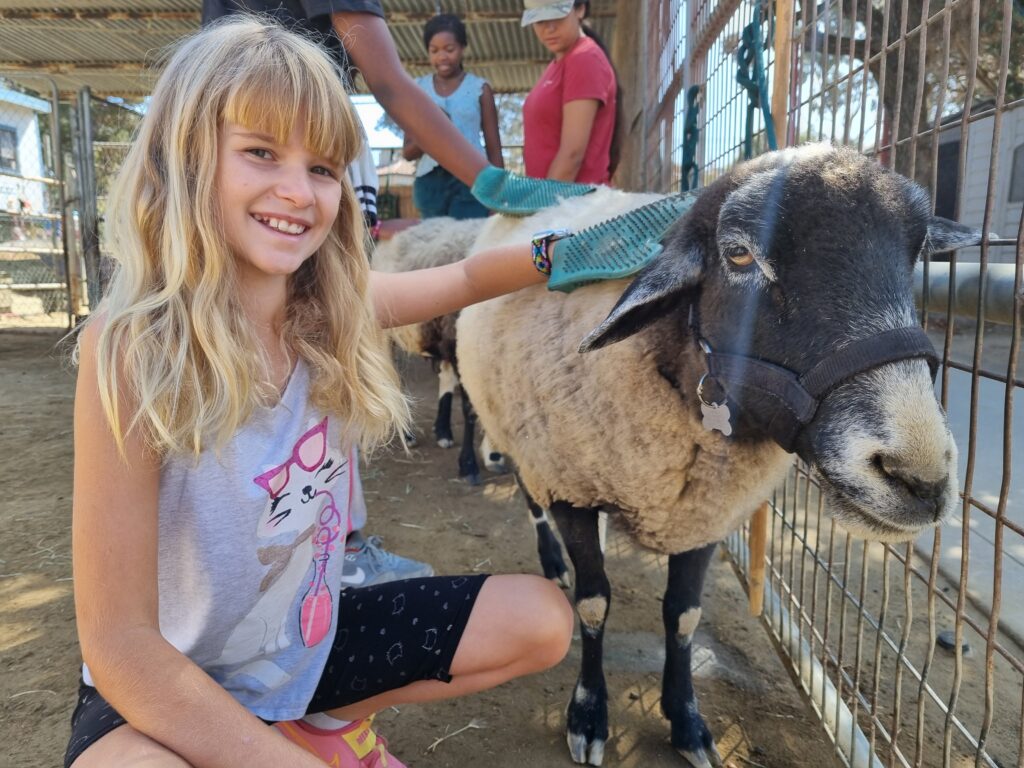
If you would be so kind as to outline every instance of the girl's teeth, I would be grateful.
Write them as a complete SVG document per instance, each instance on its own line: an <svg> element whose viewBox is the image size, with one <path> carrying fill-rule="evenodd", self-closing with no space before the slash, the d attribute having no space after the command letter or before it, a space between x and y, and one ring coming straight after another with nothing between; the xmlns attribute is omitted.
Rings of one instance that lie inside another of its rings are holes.
<svg viewBox="0 0 1024 768"><path fill-rule="evenodd" d="M302 234L306 228L302 225L272 218L266 219L260 218L260 220L268 226L282 232L290 234Z"/></svg>

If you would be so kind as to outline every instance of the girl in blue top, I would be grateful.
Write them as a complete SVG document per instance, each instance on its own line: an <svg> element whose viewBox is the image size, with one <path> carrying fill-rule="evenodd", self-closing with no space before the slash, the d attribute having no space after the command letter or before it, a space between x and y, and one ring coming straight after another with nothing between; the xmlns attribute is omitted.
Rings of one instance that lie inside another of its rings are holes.
<svg viewBox="0 0 1024 768"><path fill-rule="evenodd" d="M493 91L485 80L464 70L462 60L468 42L465 26L456 15L442 14L432 17L425 26L423 38L430 62L436 72L417 78L416 82L452 121L457 130L474 146L479 146L482 130L487 157L492 165L503 168L503 163L497 115ZM489 211L473 196L469 187L427 155L407 134L403 148L403 156L408 160L419 160L413 192L414 203L424 218L448 216L458 219L486 217Z"/></svg>
<svg viewBox="0 0 1024 768"><path fill-rule="evenodd" d="M65 767L170 766L273 768L403 768L370 727L373 713L385 707L467 694L549 667L563 658L571 638L572 611L558 588L541 577L521 575L431 577L341 590L344 536L362 492L353 466L357 447L370 450L407 426L409 416L382 328L422 321L545 279L529 244L491 249L454 264L403 275L372 273L365 255L363 219L345 169L361 148L358 121L334 66L316 44L267 21L235 16L186 39L167 63L111 195L108 222L116 267L108 291L79 336L74 432L73 558L77 628L84 663Z"/></svg>

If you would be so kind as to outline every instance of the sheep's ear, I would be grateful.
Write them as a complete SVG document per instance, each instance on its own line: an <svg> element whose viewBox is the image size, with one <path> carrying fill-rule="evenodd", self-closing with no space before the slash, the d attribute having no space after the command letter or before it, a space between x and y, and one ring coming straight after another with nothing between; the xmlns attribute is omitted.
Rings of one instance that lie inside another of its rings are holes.
<svg viewBox="0 0 1024 768"><path fill-rule="evenodd" d="M585 337L578 348L581 353L595 350L633 335L677 307L683 295L699 285L703 270L703 256L700 247L694 243L688 243L682 248L673 248L671 244L650 264L638 273L636 277L619 299L605 321Z"/></svg>
<svg viewBox="0 0 1024 768"><path fill-rule="evenodd" d="M979 245L983 239L982 231L938 216L933 216L929 222L925 247L925 251L930 254L940 253L970 246Z"/></svg>

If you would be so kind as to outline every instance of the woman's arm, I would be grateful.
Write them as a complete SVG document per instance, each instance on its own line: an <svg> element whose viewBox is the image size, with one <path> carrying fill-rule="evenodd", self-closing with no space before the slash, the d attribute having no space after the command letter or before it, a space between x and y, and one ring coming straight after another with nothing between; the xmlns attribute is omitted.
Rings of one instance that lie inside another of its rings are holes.
<svg viewBox="0 0 1024 768"><path fill-rule="evenodd" d="M486 153L488 159L493 166L504 168L502 153L502 147L495 99L493 91L489 84L485 82L482 87L480 98L481 120L481 125L484 136Z"/></svg>
<svg viewBox="0 0 1024 768"><path fill-rule="evenodd" d="M600 104L596 99L582 99L563 103L561 134L559 148L548 169L547 178L571 182L575 181L585 156L592 129Z"/></svg>
<svg viewBox="0 0 1024 768"><path fill-rule="evenodd" d="M396 273L371 272L370 291L377 319L383 327L393 327L420 322L455 311L469 305L543 282L548 278L536 269L533 263L531 246L527 244L492 248L473 255L464 260L434 268Z"/></svg>
<svg viewBox="0 0 1024 768"><path fill-rule="evenodd" d="M98 385L96 351L101 322L95 321L83 331L75 405L74 432L73 562L77 624L82 655L100 692L131 726L197 766L318 766L318 762L258 720L191 661L169 644L160 634L157 584L159 459L149 452L137 432L129 433L125 443L126 461L119 452L102 407ZM118 404L122 414L132 413L133 404L125 398Z"/></svg>
<svg viewBox="0 0 1024 768"><path fill-rule="evenodd" d="M332 23L348 54L361 72L370 90L381 105L420 148L461 181L471 187L479 174L488 164L483 154L463 137L441 110L403 69L392 38L384 20L372 14L345 11L332 14Z"/></svg>

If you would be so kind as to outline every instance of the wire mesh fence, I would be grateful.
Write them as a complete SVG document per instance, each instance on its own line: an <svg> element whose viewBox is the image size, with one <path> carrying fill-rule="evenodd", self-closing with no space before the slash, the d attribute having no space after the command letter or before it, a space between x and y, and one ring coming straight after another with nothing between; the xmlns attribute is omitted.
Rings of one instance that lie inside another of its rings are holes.
<svg viewBox="0 0 1024 768"><path fill-rule="evenodd" d="M48 78L20 77L16 81L0 78L0 325L67 325L69 321L69 279L63 229L63 195L59 146L58 102L53 84Z"/></svg>
<svg viewBox="0 0 1024 768"><path fill-rule="evenodd" d="M1024 204L1024 7L1014 0L690 0L652 0L647 4L650 87L644 152L647 185L667 191L709 183L746 155L767 149L769 123L777 130L780 145L822 140L853 146L929 189L937 213L993 233L988 242L917 266L921 321L944 358L937 389L960 450L961 505L949 523L910 546L890 546L853 540L830 521L811 470L797 462L771 501L764 621L847 764L858 766L1024 766L1024 484L1013 472L1013 448L1024 439L1023 382L1018 371L1021 323L1022 211ZM749 524L726 544L743 579L755 570L748 546L753 532ZM761 96L738 81L757 81L743 56L760 35ZM774 116L766 111L769 88L773 96Z"/></svg>
<svg viewBox="0 0 1024 768"><path fill-rule="evenodd" d="M109 240L106 230L107 215L107 201L111 186L127 154L136 130L143 117L140 104L97 98L85 93L78 100L79 121L88 121L88 129L80 128L81 145L80 152L82 156L79 163L84 208L88 211L83 223L83 241L85 245L89 284L89 296L94 303L102 294L111 271ZM95 244L94 253L90 254L90 242ZM83 98L89 103L83 107Z"/></svg>

